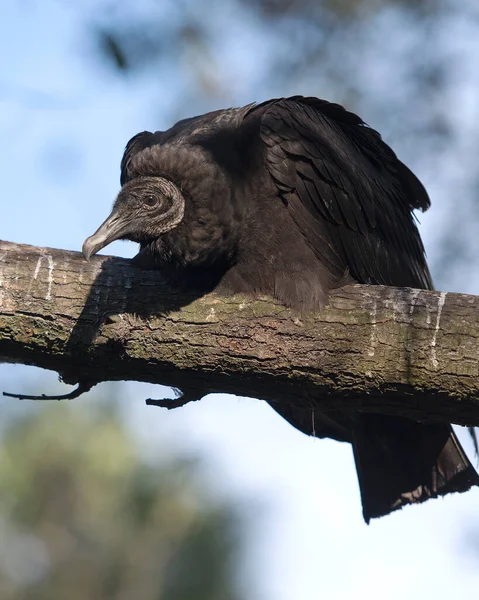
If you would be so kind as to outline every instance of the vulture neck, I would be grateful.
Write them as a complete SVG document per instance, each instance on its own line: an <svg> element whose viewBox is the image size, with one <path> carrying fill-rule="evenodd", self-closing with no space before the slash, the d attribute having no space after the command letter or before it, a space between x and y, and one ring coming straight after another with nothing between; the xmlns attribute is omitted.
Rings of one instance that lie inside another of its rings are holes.
<svg viewBox="0 0 479 600"><path fill-rule="evenodd" d="M327 268L318 261L306 239L297 229L287 208L274 187L269 174L260 169L253 169L246 178L240 171L230 170L220 165L208 151L199 146L167 144L146 149L137 155L133 168L137 169L137 175L157 175L173 181L185 196L185 212L183 220L177 227L143 246L137 261L140 266L161 268L172 273L176 280L184 280L188 286L209 291L216 288L221 293L246 293L272 295L281 302L302 312L320 307L325 304L328 292L333 283Z"/></svg>
<svg viewBox="0 0 479 600"><path fill-rule="evenodd" d="M244 211L232 192L232 186L227 173L202 147L182 144L166 144L145 149L136 157L132 167L133 177L144 175L160 176L173 182L181 191L185 198L185 214L179 225L156 239L141 245L140 264L154 263L150 266L178 269L186 268L190 271L213 270L224 273L235 262L238 243Z"/></svg>

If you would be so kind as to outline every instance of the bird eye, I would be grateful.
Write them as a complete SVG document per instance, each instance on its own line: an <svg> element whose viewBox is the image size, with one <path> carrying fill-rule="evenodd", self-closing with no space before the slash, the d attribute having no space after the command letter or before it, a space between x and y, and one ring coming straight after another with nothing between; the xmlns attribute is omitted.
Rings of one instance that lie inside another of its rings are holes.
<svg viewBox="0 0 479 600"><path fill-rule="evenodd" d="M147 196L144 201L147 205L151 207L155 205L156 205L157 201L156 197L152 196Z"/></svg>

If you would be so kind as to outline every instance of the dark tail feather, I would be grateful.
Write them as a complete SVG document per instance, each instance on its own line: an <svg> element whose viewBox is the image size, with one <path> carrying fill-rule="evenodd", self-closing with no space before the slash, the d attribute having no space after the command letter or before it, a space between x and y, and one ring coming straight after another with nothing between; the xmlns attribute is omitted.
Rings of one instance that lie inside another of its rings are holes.
<svg viewBox="0 0 479 600"><path fill-rule="evenodd" d="M408 504L420 503L432 498L454 492L463 492L475 485L479 485L479 476L465 454L450 425L444 424L428 424L420 423L403 418L372 414L363 414L358 417L353 433L353 446L361 493L364 519L368 523L371 518L383 516Z"/></svg>
<svg viewBox="0 0 479 600"><path fill-rule="evenodd" d="M470 435L471 435L474 447L476 459L479 455L479 446L477 437L476 432L474 427L469 427L468 430Z"/></svg>

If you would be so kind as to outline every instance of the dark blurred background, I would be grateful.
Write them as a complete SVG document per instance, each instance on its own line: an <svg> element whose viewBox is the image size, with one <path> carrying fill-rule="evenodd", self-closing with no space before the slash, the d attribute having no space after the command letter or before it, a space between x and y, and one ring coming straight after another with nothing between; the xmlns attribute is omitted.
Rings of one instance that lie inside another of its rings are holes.
<svg viewBox="0 0 479 600"><path fill-rule="evenodd" d="M119 185L119 164L125 143L140 130L166 129L178 119L219 108L293 94L316 95L345 105L374 127L426 184L433 203L431 211L418 217L437 289L479 294L478 244L479 204L479 5L477 0L201 0L139 0L135 2L98 0L3 0L0 27L0 161L3 187L0 239L77 250L107 214ZM333 442L311 440L292 429L262 403L218 395L173 413L143 406L142 399L172 393L152 385L101 385L96 392L69 404L18 403L3 399L0 432L0 597L5 599L108 598L116 599L281 600L357 597L378 598L446 598L477 594L479 583L479 491L407 509L366 527L361 520L360 504L350 448ZM55 393L63 389L52 374L21 366L0 366L0 390ZM116 243L108 252L133 256L135 246Z"/></svg>

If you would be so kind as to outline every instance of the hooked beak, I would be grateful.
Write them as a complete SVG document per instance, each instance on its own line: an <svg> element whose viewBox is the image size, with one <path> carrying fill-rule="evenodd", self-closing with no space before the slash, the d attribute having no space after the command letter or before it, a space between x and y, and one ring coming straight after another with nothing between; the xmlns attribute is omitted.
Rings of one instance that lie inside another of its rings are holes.
<svg viewBox="0 0 479 600"><path fill-rule="evenodd" d="M112 242L120 238L127 233L131 225L125 218L114 211L110 215L100 226L95 233L85 240L82 247L82 253L87 261L100 250Z"/></svg>

